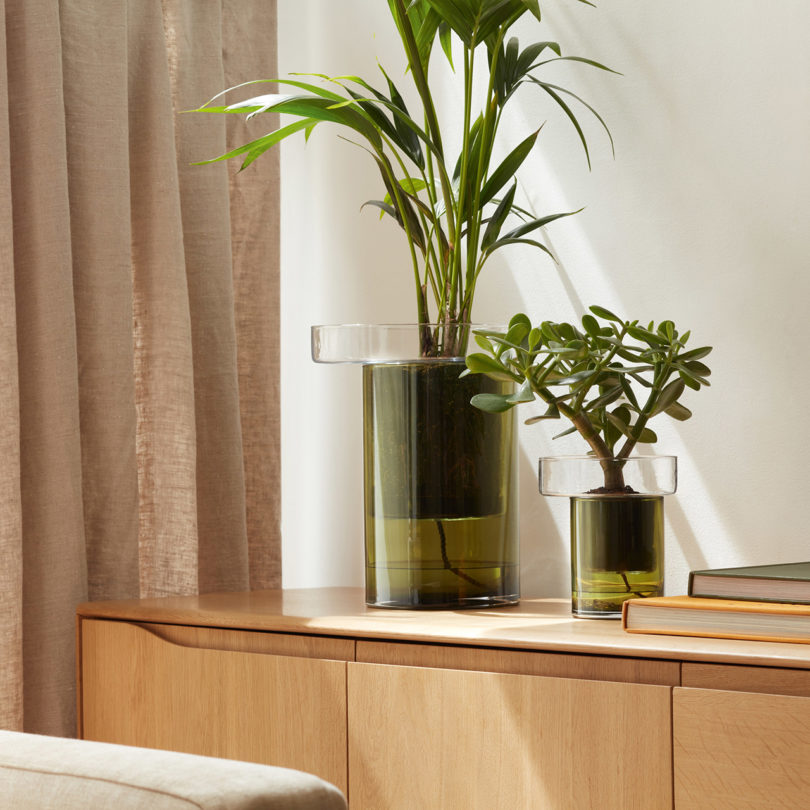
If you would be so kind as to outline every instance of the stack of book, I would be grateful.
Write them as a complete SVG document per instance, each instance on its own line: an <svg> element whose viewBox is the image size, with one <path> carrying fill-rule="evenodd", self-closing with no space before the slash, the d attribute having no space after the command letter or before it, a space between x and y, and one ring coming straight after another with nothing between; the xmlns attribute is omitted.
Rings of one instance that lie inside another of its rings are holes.
<svg viewBox="0 0 810 810"><path fill-rule="evenodd" d="M688 595L634 599L624 602L622 621L624 629L629 632L810 643L810 562L793 563L694 571L690 573Z"/></svg>

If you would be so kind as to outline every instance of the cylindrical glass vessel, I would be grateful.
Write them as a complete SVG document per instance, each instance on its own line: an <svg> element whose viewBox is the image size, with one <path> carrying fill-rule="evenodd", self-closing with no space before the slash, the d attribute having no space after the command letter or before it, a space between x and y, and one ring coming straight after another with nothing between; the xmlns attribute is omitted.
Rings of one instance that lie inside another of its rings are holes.
<svg viewBox="0 0 810 810"><path fill-rule="evenodd" d="M575 616L590 618L617 618L621 616L622 603L628 599L662 595L664 584L664 519L663 496L675 492L677 485L677 464L674 456L634 457L626 459L599 459L594 456L540 458L539 475L541 493L548 495L561 495L570 497L571 567L572 611Z"/></svg>
<svg viewBox="0 0 810 810"><path fill-rule="evenodd" d="M505 393L511 385L479 375L460 376L466 367L462 356L419 356L425 345L425 326L327 327L318 336L313 328L313 356L327 362L363 362L365 544L367 604L379 607L422 609L456 609L515 604L519 597L515 413L487 414L469 405L475 393ZM456 341L454 348L460 353L464 346Z"/></svg>

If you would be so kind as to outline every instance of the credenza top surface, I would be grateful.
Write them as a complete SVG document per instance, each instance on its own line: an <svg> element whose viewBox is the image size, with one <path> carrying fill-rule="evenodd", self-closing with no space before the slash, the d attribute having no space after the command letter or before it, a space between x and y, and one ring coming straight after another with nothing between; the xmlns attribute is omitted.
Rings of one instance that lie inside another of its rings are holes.
<svg viewBox="0 0 810 810"><path fill-rule="evenodd" d="M810 670L810 644L757 642L735 640L625 633L617 620L574 619L568 599L523 599L518 606L493 609L456 611L422 611L377 609L366 607L362 588L323 588L317 589L271 590L86 603L77 608L80 617L329 636L574 653L801 668Z"/></svg>

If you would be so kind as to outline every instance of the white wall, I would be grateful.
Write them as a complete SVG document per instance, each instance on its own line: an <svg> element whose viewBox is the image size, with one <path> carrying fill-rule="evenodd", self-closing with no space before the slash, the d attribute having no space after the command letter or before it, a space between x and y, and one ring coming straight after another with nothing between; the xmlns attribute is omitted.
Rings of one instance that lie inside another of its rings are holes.
<svg viewBox="0 0 810 810"><path fill-rule="evenodd" d="M810 383L808 216L810 206L810 51L806 46L810 7L804 0L779 0L766 6L746 0L687 0L677 3L612 0L595 9L571 0L546 0L544 32L527 20L519 30L522 43L556 38L567 52L600 60L624 74L617 78L581 66L558 73L605 116L616 140L615 161L596 125L589 128L595 163L589 174L572 130L560 113L531 95L517 100L503 131L511 146L542 121L547 121L532 159L521 173L525 190L539 214L585 207L584 213L549 226L546 237L560 259L557 267L532 250L515 249L491 265L477 294L475 320L505 321L516 311L525 310L533 320L577 318L591 302L641 320L671 318L698 343L712 344L713 387L689 396L694 418L682 424L660 418L656 451L680 457L680 492L667 499L667 592L684 592L689 568L810 558L804 503L810 478ZM284 586L357 585L363 584L360 368L317 366L309 360L309 328L312 323L413 321L415 309L404 241L394 225L359 206L381 192L369 158L324 124L304 147L303 139L282 146L282 365ZM375 77L377 58L402 85L408 84L386 3L376 0L279 0L280 75L299 70ZM551 443L548 425L522 427L521 502L522 583L524 595L564 596L567 588L567 503L536 494L536 457L583 450L574 438Z"/></svg>

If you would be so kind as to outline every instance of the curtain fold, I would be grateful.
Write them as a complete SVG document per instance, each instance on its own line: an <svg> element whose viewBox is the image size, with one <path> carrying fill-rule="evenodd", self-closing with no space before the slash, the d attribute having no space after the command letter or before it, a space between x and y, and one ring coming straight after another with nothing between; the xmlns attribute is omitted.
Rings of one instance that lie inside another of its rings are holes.
<svg viewBox="0 0 810 810"><path fill-rule="evenodd" d="M237 332L237 362L244 461L250 589L281 587L281 542L267 543L265 537L278 537L281 502L280 407L268 408L265 403L280 403L279 375L280 337L278 320L279 294L278 254L280 241L280 168L277 149L256 162L244 173L229 172L234 295ZM222 0L224 86L234 86L249 77L276 78L277 17L274 4L244 3L240 0ZM241 115L226 117L228 145L246 143L256 130L251 131ZM269 131L278 127L278 116L265 116L264 127ZM242 47L245 42L257 43L254 49Z"/></svg>
<svg viewBox="0 0 810 810"><path fill-rule="evenodd" d="M198 463L197 471L199 560L199 587L205 591L224 580L232 589L248 588L248 560L246 534L244 470L242 455L233 452L234 447L242 448L237 371L228 173L237 167L218 164L202 167L190 165L203 156L216 156L226 151L224 117L210 116L202 127L196 116L180 115L176 130L179 188L188 273L187 278L194 350L193 363ZM176 64L195 64L195 71L176 70L172 72L174 97L180 109L194 99L198 105L211 96L211 87L226 87L222 55L222 15L219 3L173 3L165 21L172 56ZM222 542L222 537L237 530L246 540L237 550ZM205 37L186 38L178 32L191 31L205 32Z"/></svg>
<svg viewBox="0 0 810 810"><path fill-rule="evenodd" d="M225 120L180 112L197 106L227 85L275 73L275 3L264 0L0 0L0 473L0 727L67 735L75 731L74 611L79 601L279 586L278 315L278 157L267 159L259 170L235 178L233 165L191 166L226 150Z"/></svg>
<svg viewBox="0 0 810 810"><path fill-rule="evenodd" d="M134 291L136 400L138 412L137 445L139 458L141 591L144 596L197 592L196 445L191 328L174 135L174 117L161 6L159 0L128 1L129 129L130 192Z"/></svg>
<svg viewBox="0 0 810 810"><path fill-rule="evenodd" d="M0 457L4 460L0 470L0 626L0 671L0 726L7 728L22 728L23 706L22 675L23 664L22 643L22 536L20 482L20 421L16 326L13 255L13 224L11 204L10 147L5 9L0 3Z"/></svg>
<svg viewBox="0 0 810 810"><path fill-rule="evenodd" d="M77 349L73 286L64 102L62 94L62 54L58 6L46 0L6 3L11 186L20 424L20 468L23 564L23 701L25 726L37 729L64 728L72 718L71 688L73 677L69 667L54 666L54 662L73 662L73 621L65 607L81 600L86 593Z"/></svg>
<svg viewBox="0 0 810 810"><path fill-rule="evenodd" d="M129 189L127 63L127 21L125 0L108 0L103 4L62 3L60 14L70 228L79 383L79 404L84 524L89 599L138 597L138 545L132 541L138 527L138 482L135 458L136 413L133 371L133 307ZM107 538L128 537L127 543L109 543ZM105 48L88 48L89 42L105 42ZM108 112L100 119L100 103Z"/></svg>

